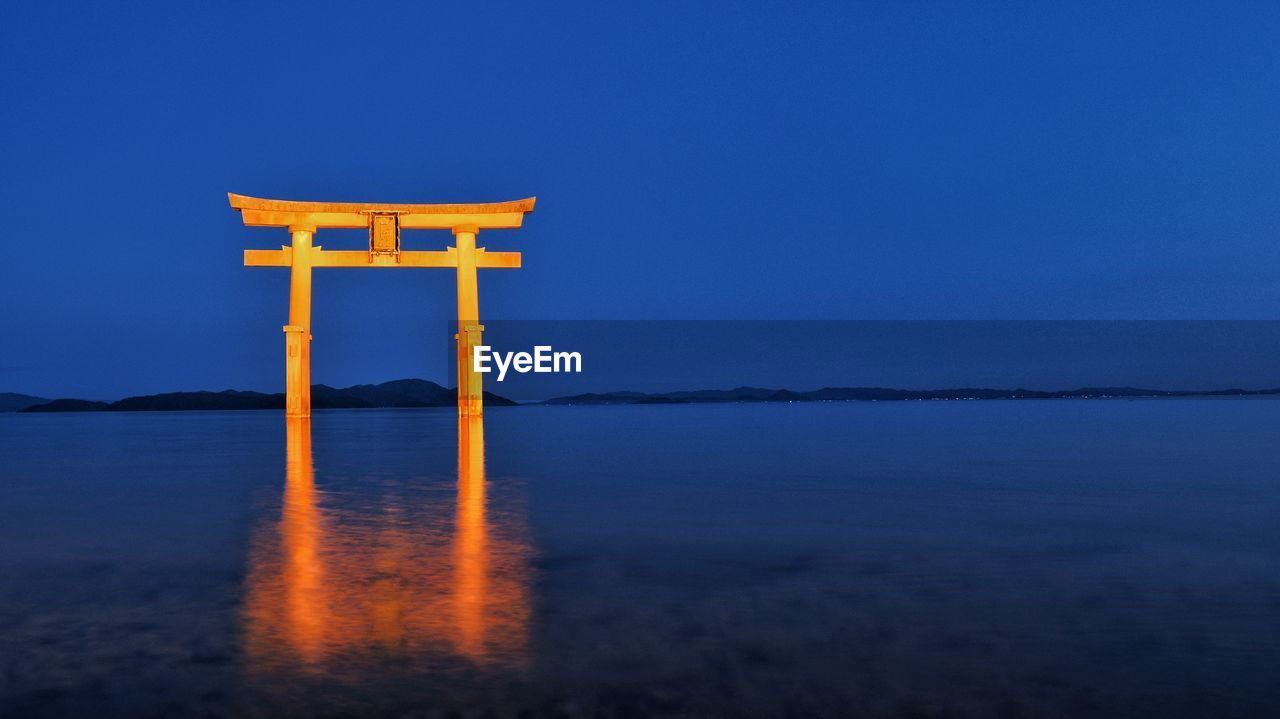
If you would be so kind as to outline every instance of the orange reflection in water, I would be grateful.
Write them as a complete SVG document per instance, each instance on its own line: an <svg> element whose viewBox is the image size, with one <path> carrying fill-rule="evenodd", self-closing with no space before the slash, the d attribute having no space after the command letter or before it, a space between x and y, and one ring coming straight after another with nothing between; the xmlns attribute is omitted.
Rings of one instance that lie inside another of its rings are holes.
<svg viewBox="0 0 1280 719"><path fill-rule="evenodd" d="M489 560L490 544L486 519L483 422L481 417L459 415L459 468L458 498L455 523L456 533L453 550L454 576L453 614L456 620L456 645L460 653L473 658L484 657L491 613L488 606L491 587L489 579Z"/></svg>
<svg viewBox="0 0 1280 719"><path fill-rule="evenodd" d="M516 511L495 512L488 501L484 462L484 427L480 417L459 417L457 502L408 501L393 495L374 502L342 502L315 489L309 418L288 419L286 480L281 520L257 533L252 544L245 611L245 647L250 669L324 671L330 662L393 657L461 657L477 664L522 666L526 658L529 612L529 546L523 538L523 514Z"/></svg>

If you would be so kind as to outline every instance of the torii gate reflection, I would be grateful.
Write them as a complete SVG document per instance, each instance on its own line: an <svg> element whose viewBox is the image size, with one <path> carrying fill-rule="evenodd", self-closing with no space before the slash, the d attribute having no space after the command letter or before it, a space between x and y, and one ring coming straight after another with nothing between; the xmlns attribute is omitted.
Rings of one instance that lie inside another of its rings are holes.
<svg viewBox="0 0 1280 719"><path fill-rule="evenodd" d="M480 665L524 666L528 642L530 549L524 540L519 512L491 516L486 501L483 420L477 416L459 416L457 500L449 532L450 516L438 506L386 506L370 515L369 507L343 508L325 499L315 488L309 419L295 418L287 420L287 470L279 531L259 531L252 546L245 612L245 650L251 668L268 672L297 670L323 673L331 664L349 670L354 662L391 655L425 658L457 655Z"/></svg>
<svg viewBox="0 0 1280 719"><path fill-rule="evenodd" d="M481 414L483 406L481 375L472 370L471 349L480 344L483 326L479 324L477 268L520 268L521 256L516 252L488 252L475 244L479 229L519 228L525 215L534 209L536 198L507 202L468 204L406 204L302 202L261 199L228 193L230 205L241 213L245 226L288 227L293 243L278 250L244 250L244 265L291 267L289 323L283 327L286 334L286 413L288 417L310 417L311 268L316 267L427 267L456 268L458 321L457 348L459 414ZM369 251L333 251L311 244L318 228L368 228ZM450 229L455 237L455 246L441 251L401 251L402 229Z"/></svg>

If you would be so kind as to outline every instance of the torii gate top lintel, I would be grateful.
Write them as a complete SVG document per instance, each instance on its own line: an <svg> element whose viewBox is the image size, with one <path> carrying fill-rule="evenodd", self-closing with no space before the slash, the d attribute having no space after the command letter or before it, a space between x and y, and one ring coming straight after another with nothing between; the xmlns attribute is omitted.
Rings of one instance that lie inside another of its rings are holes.
<svg viewBox="0 0 1280 719"><path fill-rule="evenodd" d="M245 225L285 227L297 225L317 228L368 228L374 215L395 215L400 229L450 229L461 226L472 225L479 229L507 229L521 227L524 215L534 210L536 197L506 202L458 204L405 204L383 203L315 202L263 199L228 193L229 205L241 213Z"/></svg>

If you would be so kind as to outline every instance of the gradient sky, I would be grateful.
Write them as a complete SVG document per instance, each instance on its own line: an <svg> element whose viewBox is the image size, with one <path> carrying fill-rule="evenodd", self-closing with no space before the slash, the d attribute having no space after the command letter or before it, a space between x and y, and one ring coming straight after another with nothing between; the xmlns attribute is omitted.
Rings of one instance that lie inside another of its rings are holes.
<svg viewBox="0 0 1280 719"><path fill-rule="evenodd" d="M290 200L493 201L538 195L538 208L521 231L485 233L481 245L524 251L524 269L481 274L481 316L494 319L1277 318L1280 292L1280 4L1191 4L1039 3L507 4L477 10L476 4L78 3L8 3L0 7L0 197L6 222L0 248L0 390L102 398L175 389L281 389L287 271L241 267L241 249L286 243L283 230L244 228L226 202L226 191ZM438 373L443 322L453 314L453 277L444 270L317 270L314 379L335 385ZM362 233L329 232L316 240L327 247L361 247ZM411 233L406 247L443 248L448 233Z"/></svg>

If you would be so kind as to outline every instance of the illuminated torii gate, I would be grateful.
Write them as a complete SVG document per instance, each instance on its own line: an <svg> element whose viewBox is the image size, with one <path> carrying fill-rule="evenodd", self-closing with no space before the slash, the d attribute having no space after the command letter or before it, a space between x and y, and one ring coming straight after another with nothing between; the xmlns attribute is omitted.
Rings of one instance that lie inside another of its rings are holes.
<svg viewBox="0 0 1280 719"><path fill-rule="evenodd" d="M483 326L479 324L476 269L481 268L520 268L521 256L519 252L489 252L475 245L479 229L520 228L525 214L534 210L535 198L499 203L463 204L401 204L302 202L260 199L228 193L231 206L240 212L245 226L288 227L293 243L278 250L244 250L244 266L291 267L289 324L284 326L286 337L286 414L290 417L310 417L311 268L316 267L421 267L456 268L458 313L457 353L459 414L476 416L482 412L482 381L471 364L472 347L480 344ZM311 243L318 228L368 228L369 250L333 251ZM441 251L409 251L401 249L401 229L449 229L455 237L455 246Z"/></svg>

